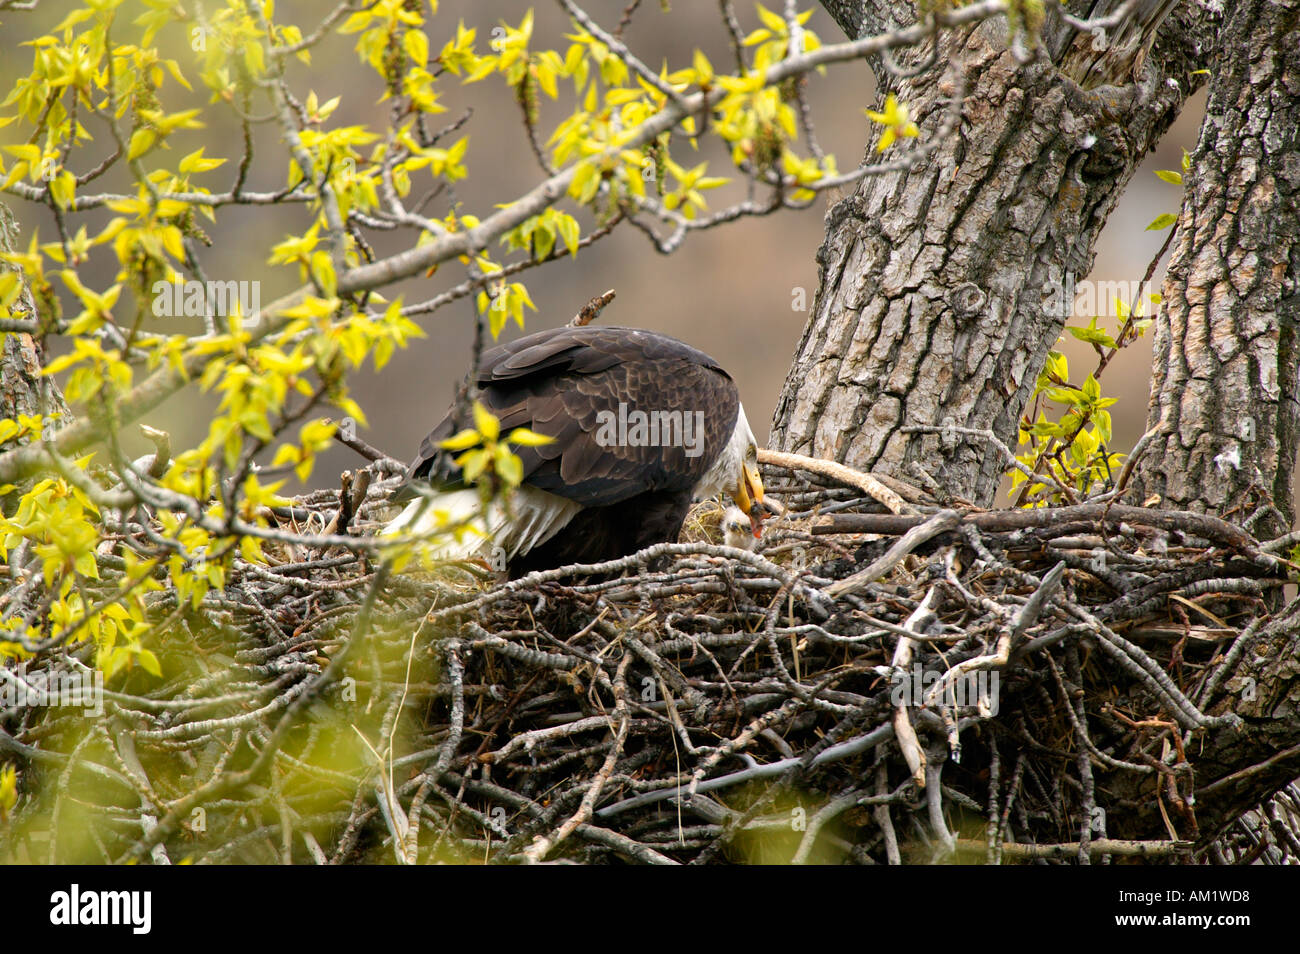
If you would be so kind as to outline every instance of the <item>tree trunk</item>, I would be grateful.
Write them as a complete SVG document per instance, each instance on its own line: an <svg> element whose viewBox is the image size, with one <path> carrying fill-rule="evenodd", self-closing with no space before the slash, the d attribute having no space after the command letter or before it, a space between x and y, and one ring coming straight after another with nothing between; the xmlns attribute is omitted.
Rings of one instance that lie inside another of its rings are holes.
<svg viewBox="0 0 1300 954"><path fill-rule="evenodd" d="M1287 532L1294 522L1294 464L1300 425L1296 324L1300 317L1300 29L1300 3L1252 0L1233 7L1211 82L1206 117L1192 161L1154 342L1155 364L1147 428L1164 427L1136 466L1134 484L1139 500L1156 494L1167 507L1216 513L1267 539Z"/></svg>
<svg viewBox="0 0 1300 954"><path fill-rule="evenodd" d="M1287 532L1294 522L1294 469L1300 426L1296 325L1300 318L1300 4L1292 0L1245 0L1230 7L1220 38L1204 124L1192 159L1155 339L1155 360L1148 428L1164 425L1134 470L1137 499L1158 495L1161 506L1215 513L1266 539ZM1300 602L1294 602L1247 647L1219 705L1245 718L1246 730L1214 732L1198 746L1197 813L1204 831L1216 833L1300 772Z"/></svg>
<svg viewBox="0 0 1300 954"><path fill-rule="evenodd" d="M914 79L880 78L912 108L924 136L934 136L944 123L948 100L966 89L960 127L913 168L864 178L857 192L830 210L812 312L774 415L771 447L831 459L937 487L954 497L987 505L993 498L1006 463L979 438L904 430L912 425L989 429L1007 444L1015 444L1018 419L1070 308L1064 289L1091 268L1096 237L1142 158L1174 120L1197 81L1191 73L1201 65L1194 41L1208 14L1187 4L1165 19L1169 4L1152 1L1142 12L1147 17L1102 54L1062 25L1046 30L1043 39L1058 65L1041 53L1033 63L1018 64L997 21L944 39L935 67ZM863 5L859 30L908 19L909 2L892 8ZM827 5L847 29L856 28L845 3ZM1166 23L1149 58L1145 50L1161 21ZM959 81L942 67L955 56Z"/></svg>
<svg viewBox="0 0 1300 954"><path fill-rule="evenodd" d="M16 419L21 415L66 415L68 410L54 380L41 375L43 364L42 350L36 338L26 330L0 334L0 419ZM22 272L22 290L10 309L12 322L39 321L35 298L26 274ZM17 224L10 210L0 202L0 252L10 253L27 246L19 241ZM16 265L0 264L0 269L17 269Z"/></svg>
<svg viewBox="0 0 1300 954"><path fill-rule="evenodd" d="M1163 506L1219 513L1264 539L1287 531L1293 523L1293 472L1300 427L1296 325L1300 313L1300 5L1293 0L1244 0L1219 15L1192 2L1171 11L1148 54L1150 27L1164 12L1154 0L1113 50L1101 56L1049 29L1046 43L1058 64L1019 65L987 24L941 51L966 58L966 126L913 169L868 178L828 215L818 293L774 418L772 446L916 480L922 470L953 496L990 503L1005 464L983 444L965 437L903 430L910 425L988 428L1009 445L1045 357L1061 330L1067 310L1052 300L1068 274L1086 275L1097 236L1122 189L1196 86L1192 70L1213 67L1207 117L1194 155L1157 332L1149 426L1165 425L1140 460L1129 489L1135 503L1157 494ZM1300 601L1233 648L1237 664L1209 704L1210 713L1236 712L1244 725L1194 734L1195 808L1202 845L1300 774ZM1130 809L1115 818L1114 837L1165 837L1153 776L1117 781L1109 795ZM934 71L913 80L880 79L912 106L925 135L939 127L953 84ZM851 36L889 25L881 7L847 0L822 0Z"/></svg>

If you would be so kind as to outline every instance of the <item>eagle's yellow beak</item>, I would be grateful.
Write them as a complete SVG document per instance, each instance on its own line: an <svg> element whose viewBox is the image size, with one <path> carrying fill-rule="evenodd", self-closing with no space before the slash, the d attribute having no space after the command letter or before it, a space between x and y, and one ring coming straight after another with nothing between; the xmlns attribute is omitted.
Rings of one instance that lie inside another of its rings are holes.
<svg viewBox="0 0 1300 954"><path fill-rule="evenodd" d="M757 468L746 464L742 466L742 473L733 497L738 507L748 515L754 538L761 537L762 521L766 512L763 505L764 491L762 480Z"/></svg>

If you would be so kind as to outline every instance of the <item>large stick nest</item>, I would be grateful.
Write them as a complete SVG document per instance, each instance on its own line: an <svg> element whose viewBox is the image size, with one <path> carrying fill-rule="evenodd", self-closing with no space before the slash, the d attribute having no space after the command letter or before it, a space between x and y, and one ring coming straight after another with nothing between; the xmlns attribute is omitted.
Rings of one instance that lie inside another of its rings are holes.
<svg viewBox="0 0 1300 954"><path fill-rule="evenodd" d="M1291 787L1210 842L1201 835L1192 798L1198 732L1231 723L1237 668L1286 565L1228 523L1201 516L1102 504L1029 511L945 511L912 495L903 514L884 513L875 500L803 472L767 467L768 488L788 506L752 553L719 544L717 505L694 510L685 538L591 570L567 567L503 584L479 565L394 574L361 552L291 543L268 546L269 568L235 560L224 586L191 607L168 588L152 594L164 680L136 670L108 687L101 716L59 706L4 709L0 753L20 766L18 798L6 816L5 860L396 861L861 862L1076 860L1106 858L1285 862L1300 857L1300 793ZM313 492L280 515L286 531L366 533L382 519L393 468L378 461L360 506L340 506L340 492ZM85 669L90 649L46 644L21 669L25 679ZM1140 816L1158 811L1166 837L1131 837ZM101 569L107 595L118 562L109 555Z"/></svg>

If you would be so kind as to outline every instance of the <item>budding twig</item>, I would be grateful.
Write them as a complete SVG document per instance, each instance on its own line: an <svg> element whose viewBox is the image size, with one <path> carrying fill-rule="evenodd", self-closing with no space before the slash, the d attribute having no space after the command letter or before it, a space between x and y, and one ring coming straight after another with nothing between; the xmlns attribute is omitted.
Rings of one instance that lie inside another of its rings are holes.
<svg viewBox="0 0 1300 954"><path fill-rule="evenodd" d="M589 324L598 317L603 310L615 297L615 290L611 289L606 292L591 299L574 317L568 324L569 327L581 327Z"/></svg>

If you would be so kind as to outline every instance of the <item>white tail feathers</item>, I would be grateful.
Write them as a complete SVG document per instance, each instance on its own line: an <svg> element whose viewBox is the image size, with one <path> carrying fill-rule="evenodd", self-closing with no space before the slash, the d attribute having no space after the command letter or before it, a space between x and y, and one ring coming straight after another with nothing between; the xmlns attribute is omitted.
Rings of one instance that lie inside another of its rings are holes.
<svg viewBox="0 0 1300 954"><path fill-rule="evenodd" d="M437 539L438 543L427 551L430 558L452 560L472 559L490 554L490 534L487 523L480 512L480 503L477 490L467 489L418 497L410 502L382 531L383 536L410 535ZM439 535L439 529L466 526L459 542L449 529Z"/></svg>
<svg viewBox="0 0 1300 954"><path fill-rule="evenodd" d="M486 559L496 567L550 539L581 509L579 505L562 497L525 486L514 491L509 510L497 499L482 509L478 492L473 489L440 492L414 500L381 531L384 536L409 535L425 536L436 542L425 551L430 558L446 560ZM467 527L458 542L450 530L438 531L459 526Z"/></svg>

